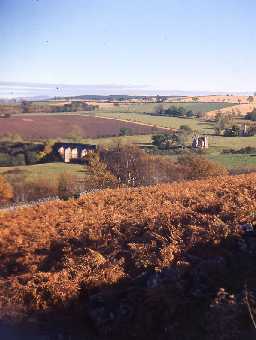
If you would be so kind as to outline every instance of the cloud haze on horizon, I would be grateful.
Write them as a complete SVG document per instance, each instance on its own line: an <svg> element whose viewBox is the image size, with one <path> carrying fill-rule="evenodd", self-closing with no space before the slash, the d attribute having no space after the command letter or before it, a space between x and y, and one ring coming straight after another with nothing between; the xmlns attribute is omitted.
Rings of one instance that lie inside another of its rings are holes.
<svg viewBox="0 0 256 340"><path fill-rule="evenodd" d="M0 99L29 98L40 99L44 99L58 97L64 97L84 95L135 95L148 96L155 95L178 96L201 95L220 94L218 95L229 93L229 92L196 91L186 90L159 90L151 88L147 86L119 85L104 84L92 85L77 85L57 84L27 83L5 82L0 82ZM249 92L233 92L232 94L248 95L252 94Z"/></svg>
<svg viewBox="0 0 256 340"><path fill-rule="evenodd" d="M102 93L110 90L115 92L119 89L132 94L145 94L152 91L162 93L180 90L199 92L251 92L256 90L256 73L255 64L256 52L254 23L256 15L256 3L252 0L237 1L229 0L204 1L200 0L150 0L132 0L128 1L108 0L0 0L0 15L1 25L0 36L3 48L0 58L0 80L8 82L27 82L47 84L75 84L89 91L96 90ZM26 93L28 89L19 90L1 87L0 97L5 90L10 96L12 92ZM110 84L133 84L131 85L114 85Z"/></svg>

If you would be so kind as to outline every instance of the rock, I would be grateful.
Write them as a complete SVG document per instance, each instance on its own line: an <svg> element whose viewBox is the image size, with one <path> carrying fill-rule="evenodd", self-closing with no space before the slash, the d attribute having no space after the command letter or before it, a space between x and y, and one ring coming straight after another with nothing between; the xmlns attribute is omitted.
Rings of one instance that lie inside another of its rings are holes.
<svg viewBox="0 0 256 340"><path fill-rule="evenodd" d="M244 232L253 232L254 230L253 225L251 223L248 223L240 225L240 229Z"/></svg>

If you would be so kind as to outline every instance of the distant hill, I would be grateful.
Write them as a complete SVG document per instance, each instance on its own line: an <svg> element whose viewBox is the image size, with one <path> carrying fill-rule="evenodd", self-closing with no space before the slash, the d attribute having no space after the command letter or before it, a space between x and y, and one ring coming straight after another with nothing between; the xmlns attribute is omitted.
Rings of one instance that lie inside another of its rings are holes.
<svg viewBox="0 0 256 340"><path fill-rule="evenodd" d="M114 95L83 95L68 97L57 97L53 99L68 99L79 100L77 99L84 100L93 100L98 101L102 100L109 101L118 101L137 100L145 100L149 101L151 100L155 100L156 96L151 95L153 96L147 95L149 96L137 95L128 95L119 94ZM163 99L171 98L175 98L180 99L186 97L180 96L159 96Z"/></svg>

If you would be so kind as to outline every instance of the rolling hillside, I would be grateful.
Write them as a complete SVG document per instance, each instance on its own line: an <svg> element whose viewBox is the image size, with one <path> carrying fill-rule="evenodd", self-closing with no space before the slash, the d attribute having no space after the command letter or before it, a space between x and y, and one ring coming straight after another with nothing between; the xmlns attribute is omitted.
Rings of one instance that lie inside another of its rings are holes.
<svg viewBox="0 0 256 340"><path fill-rule="evenodd" d="M248 310L248 301L254 304L256 241L255 229L256 225L256 174L215 178L204 180L143 188L107 190L85 196L79 200L48 203L38 206L0 214L0 315L2 319L7 317L13 320L27 320L50 326L62 325L63 329L74 327L95 339L232 339L252 338L254 332Z"/></svg>

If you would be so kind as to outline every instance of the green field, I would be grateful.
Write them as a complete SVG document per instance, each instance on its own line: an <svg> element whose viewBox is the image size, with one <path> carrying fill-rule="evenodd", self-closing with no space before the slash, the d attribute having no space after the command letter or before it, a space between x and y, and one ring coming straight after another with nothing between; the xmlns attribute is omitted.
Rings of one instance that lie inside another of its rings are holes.
<svg viewBox="0 0 256 340"><path fill-rule="evenodd" d="M131 144L133 143L137 144L150 143L152 140L152 135L134 135L132 136L126 136L114 137L110 137L91 139L87 138L89 139L84 140L85 143L95 144L101 146L99 145L105 146L117 143Z"/></svg>
<svg viewBox="0 0 256 340"><path fill-rule="evenodd" d="M178 129L182 125L189 125L192 129L202 133L209 133L209 129L213 130L212 129L210 124L206 122L200 120L196 118L178 118L174 117L154 116L149 115L141 113L136 113L104 112L97 112L97 115L101 117L105 117L124 120L142 123L154 126L167 128Z"/></svg>
<svg viewBox="0 0 256 340"><path fill-rule="evenodd" d="M220 164L227 168L229 170L238 168L243 169L254 169L256 172L256 155L236 154L231 154L213 153L209 153L211 154L206 154L203 156L210 160ZM167 156L162 156L170 158L175 161L177 159L178 155L171 155Z"/></svg>
<svg viewBox="0 0 256 340"><path fill-rule="evenodd" d="M61 162L59 163L50 163L24 166L4 167L0 167L0 174L6 176L10 179L17 177L18 175L22 175L29 180L44 178L49 178L49 182L55 179L60 175L64 173L68 173L81 179L85 178L86 174L86 167L82 165L76 164L66 164ZM256 168L256 156L251 155L233 154L223 154L214 148L208 150L208 152L205 156L209 159L219 163L223 165L229 169L236 168ZM143 136L148 138L147 140L141 141L137 140L137 143L150 142L150 136ZM177 156L168 156L175 160Z"/></svg>
<svg viewBox="0 0 256 340"><path fill-rule="evenodd" d="M42 178L49 178L49 182L55 179L60 175L64 173L68 173L81 179L85 178L86 174L86 169L84 166L76 164L54 163L48 163L46 164L42 164L26 166L4 167L0 167L0 174L7 176L9 179L14 178L18 175L17 174L25 176L29 180L34 180ZM254 168L256 171L256 156L248 155L237 154L233 155L230 154L212 153L205 156L211 160L219 163L223 165L229 169L238 168ZM173 158L171 159L176 159L176 156L167 156Z"/></svg>
<svg viewBox="0 0 256 340"><path fill-rule="evenodd" d="M111 106L107 108L103 107L96 111L99 112L104 112L137 113L149 113L154 112L156 107L159 103L145 103L125 104L120 103L120 105L118 106ZM228 103L192 103L172 102L170 103L160 103L160 104L165 108L169 108L171 106L183 107L187 110L191 110L195 113L202 112L207 112L231 106L234 106L234 104Z"/></svg>
<svg viewBox="0 0 256 340"><path fill-rule="evenodd" d="M219 163L223 165L229 169L240 168L254 168L256 172L256 155L233 154L213 154L207 156L208 158L209 159Z"/></svg>
<svg viewBox="0 0 256 340"><path fill-rule="evenodd" d="M59 162L60 163L49 163L24 166L4 167L0 167L0 174L10 177L19 175L23 175L29 179L44 178L48 178L51 180L57 177L61 174L67 172L72 175L82 177L84 177L86 174L85 166L78 164L67 164Z"/></svg>
<svg viewBox="0 0 256 340"><path fill-rule="evenodd" d="M240 149L248 146L252 146L256 147L256 136L250 137L233 137L213 136L209 136L209 141L210 151L213 147L215 150L232 149Z"/></svg>
<svg viewBox="0 0 256 340"><path fill-rule="evenodd" d="M188 125L196 132L200 134L205 134L209 135L209 148L206 153L208 158L217 161L230 168L239 166L240 167L255 166L256 157L248 155L242 155L222 154L222 149L240 149L249 146L256 146L256 136L252 137L226 137L214 135L214 123L204 121L197 118L179 118L173 117L153 116L143 113L152 111L157 104L149 103L151 104L130 104L125 107L126 112L121 112L124 106L114 107L114 111L108 110L93 112L90 113L86 112L75 113L73 114L92 115L141 123L159 127L178 129L182 125ZM81 175L82 166L78 165L69 165L61 163L52 163L47 164L19 167L15 167L27 172L27 176L48 176L57 175L65 171L75 174ZM109 145L117 142L128 143L134 143L141 144L150 143L152 135L137 135L133 136L115 137L89 139L81 140L81 142L90 143L100 145ZM177 105L186 107L188 109L198 110L200 106L205 110L210 110L230 105L226 103L178 103ZM0 168L0 173L5 172L8 168ZM164 103L164 107L169 107L171 103ZM187 144L191 144L191 137ZM126 111L128 106L129 112Z"/></svg>
<svg viewBox="0 0 256 340"><path fill-rule="evenodd" d="M156 116L152 116L140 113L122 113L104 112L99 115L104 116L111 117L117 119L123 119L135 122L139 122L154 125L160 127L170 128L177 129L182 125L187 125L191 127L191 129L200 134L205 134L209 135L209 148L208 153L220 153L224 149L240 149L249 146L256 146L256 136L252 137L232 137L214 136L214 123L204 121L197 118L191 118L193 119L185 118L168 117ZM124 137L124 141L137 143L150 142L152 136L134 136ZM111 142L115 138L109 139L108 138L99 140L99 144L103 144ZM97 138L93 141L97 143Z"/></svg>
<svg viewBox="0 0 256 340"><path fill-rule="evenodd" d="M225 137L221 136L209 135L209 146L208 153L218 153L225 149L240 149L248 146L252 146L256 147L256 136L250 137ZM90 139L86 139L84 142L100 145L108 145L119 142L126 143L139 143L141 144L146 143L150 143L152 139L152 135L133 135L135 136L114 137L104 138ZM202 133L213 133L212 125L203 124L204 128L200 130L196 129ZM192 124L188 124L193 130L193 125L196 123L195 120L190 119L186 119L186 121L191 121ZM181 118L174 118L177 122L179 124L178 120ZM188 144L190 144L190 140L192 141L192 137L188 139L189 140Z"/></svg>

